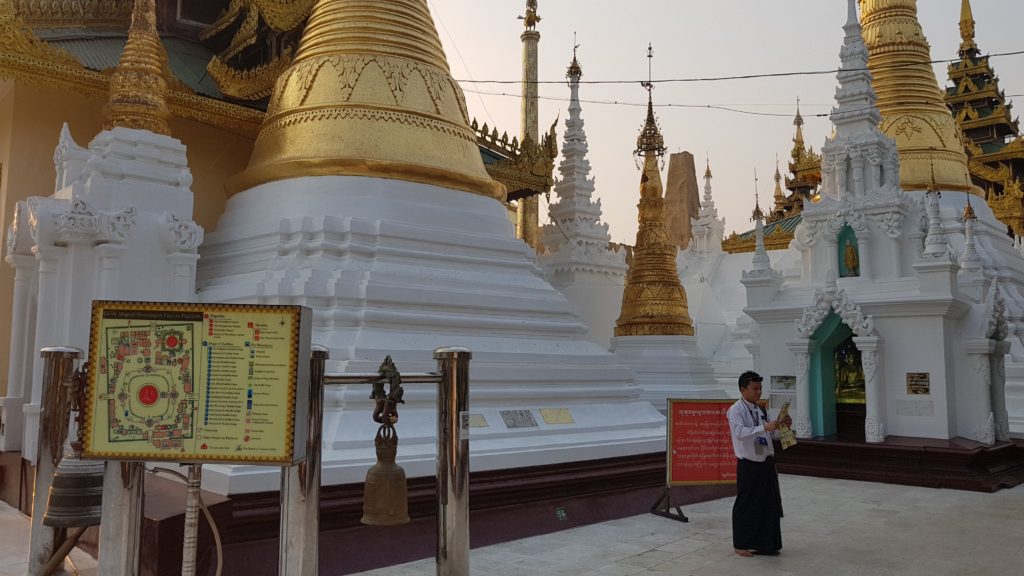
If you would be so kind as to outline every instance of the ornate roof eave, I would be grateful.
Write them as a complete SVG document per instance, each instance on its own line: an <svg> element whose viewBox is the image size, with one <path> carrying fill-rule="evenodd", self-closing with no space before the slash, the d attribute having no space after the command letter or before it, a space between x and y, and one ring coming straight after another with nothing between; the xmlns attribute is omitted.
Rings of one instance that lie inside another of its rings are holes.
<svg viewBox="0 0 1024 576"><path fill-rule="evenodd" d="M558 151L553 125L550 133L545 135L539 144L527 138L521 144L516 137L509 139L507 132L499 136L496 128L489 130L486 124L480 127L475 119L470 126L477 135L477 143L481 147L503 158L495 163L484 165L488 175L505 186L508 192L508 200L515 200L548 192L554 184L553 172Z"/></svg>
<svg viewBox="0 0 1024 576"><path fill-rule="evenodd" d="M50 45L35 37L20 18L14 17L0 9L0 76L44 86L71 90L78 93L106 98L109 93L110 71L105 72L87 69L66 52ZM191 120L254 139L264 118L263 112L198 95L188 90L179 82L172 82L168 98L171 113L175 117Z"/></svg>
<svg viewBox="0 0 1024 576"><path fill-rule="evenodd" d="M208 65L207 70L216 83L221 93L231 98L250 101L263 99L271 95L277 79L292 63L293 51L289 50L268 63L246 70L240 70L225 63L219 56L214 56Z"/></svg>
<svg viewBox="0 0 1024 576"><path fill-rule="evenodd" d="M722 241L722 250L732 254L754 252L756 247L756 238L752 234L748 237L743 237L735 232ZM764 236L764 242L766 250L779 250L786 249L794 238L794 232L785 230L777 226L772 232Z"/></svg>

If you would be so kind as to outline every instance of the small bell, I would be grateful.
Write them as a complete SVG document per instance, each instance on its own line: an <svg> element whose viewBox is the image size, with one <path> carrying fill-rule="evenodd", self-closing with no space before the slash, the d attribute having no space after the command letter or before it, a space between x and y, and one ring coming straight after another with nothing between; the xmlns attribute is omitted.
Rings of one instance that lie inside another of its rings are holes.
<svg viewBox="0 0 1024 576"><path fill-rule="evenodd" d="M364 505L361 523L371 525L396 525L409 523L406 474L403 468L396 464L398 437L393 426L386 424L379 427L375 440L377 463L368 470L364 487Z"/></svg>
<svg viewBox="0 0 1024 576"><path fill-rule="evenodd" d="M64 456L56 469L48 495L47 505L42 520L43 525L59 528L84 527L100 525L105 462L94 460L81 460L77 449Z"/></svg>

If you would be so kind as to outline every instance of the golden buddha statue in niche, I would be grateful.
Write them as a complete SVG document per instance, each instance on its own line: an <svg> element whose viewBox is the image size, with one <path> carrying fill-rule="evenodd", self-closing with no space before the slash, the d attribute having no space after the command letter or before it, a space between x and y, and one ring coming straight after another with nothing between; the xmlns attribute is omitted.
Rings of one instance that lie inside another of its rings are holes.
<svg viewBox="0 0 1024 576"><path fill-rule="evenodd" d="M844 245L844 251L843 256L845 268L845 273L842 277L854 277L859 276L859 258L856 247L852 239L846 238Z"/></svg>

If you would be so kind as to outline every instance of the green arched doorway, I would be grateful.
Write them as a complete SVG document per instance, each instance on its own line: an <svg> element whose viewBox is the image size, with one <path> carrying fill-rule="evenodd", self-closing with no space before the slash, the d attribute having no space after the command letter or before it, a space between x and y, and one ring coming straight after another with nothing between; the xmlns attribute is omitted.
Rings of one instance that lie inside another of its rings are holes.
<svg viewBox="0 0 1024 576"><path fill-rule="evenodd" d="M832 309L812 336L817 345L811 354L809 370L810 400L810 414L813 436L836 436L843 440L864 440L865 404L865 389L863 368L860 353L853 340L853 332Z"/></svg>

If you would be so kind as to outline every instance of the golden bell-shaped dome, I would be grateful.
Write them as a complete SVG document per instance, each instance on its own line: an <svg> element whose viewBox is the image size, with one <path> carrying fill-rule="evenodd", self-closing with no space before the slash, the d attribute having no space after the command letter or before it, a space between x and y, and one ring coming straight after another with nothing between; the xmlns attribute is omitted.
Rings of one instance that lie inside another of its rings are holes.
<svg viewBox="0 0 1024 576"><path fill-rule="evenodd" d="M426 0L318 0L313 8L292 65L278 79L247 169L229 180L226 186L229 195L274 180L306 176L347 175L400 179L465 191L504 200L504 187L487 176L469 120L463 92L452 77Z"/></svg>
<svg viewBox="0 0 1024 576"><path fill-rule="evenodd" d="M944 101L931 65L930 48L917 17L917 0L860 0L862 34L869 53L868 66L872 74L874 88L877 94L877 105L883 117L881 130L896 141L900 157L900 184L904 190L926 190L932 182L931 171L934 165L934 183L942 190L966 190L967 160L961 133ZM980 188L969 187L973 193L980 194Z"/></svg>

